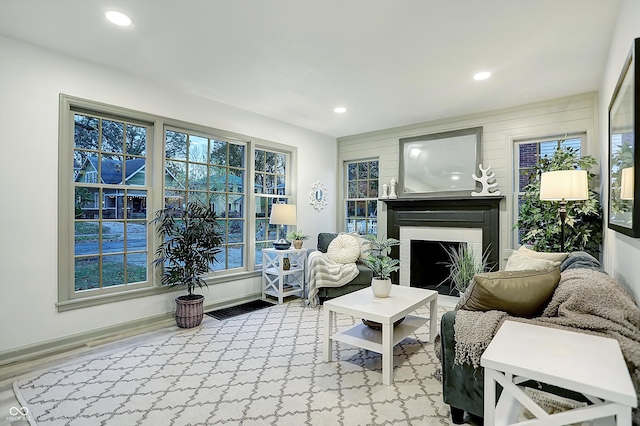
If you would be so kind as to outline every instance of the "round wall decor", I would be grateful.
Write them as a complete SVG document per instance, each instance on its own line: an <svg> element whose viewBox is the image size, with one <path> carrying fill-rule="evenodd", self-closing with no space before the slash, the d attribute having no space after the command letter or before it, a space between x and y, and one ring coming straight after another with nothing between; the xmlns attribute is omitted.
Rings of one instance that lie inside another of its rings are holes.
<svg viewBox="0 0 640 426"><path fill-rule="evenodd" d="M318 181L318 182L312 185L310 195L310 204L314 206L318 211L322 210L327 204L327 190L324 184Z"/></svg>

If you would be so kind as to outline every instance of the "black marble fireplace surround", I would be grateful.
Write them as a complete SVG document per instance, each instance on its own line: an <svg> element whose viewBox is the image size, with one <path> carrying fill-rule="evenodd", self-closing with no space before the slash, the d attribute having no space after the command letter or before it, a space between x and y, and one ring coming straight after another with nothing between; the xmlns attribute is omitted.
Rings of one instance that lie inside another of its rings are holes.
<svg viewBox="0 0 640 426"><path fill-rule="evenodd" d="M443 198L406 198L390 200L383 200L387 206L387 237L399 239L400 227L428 227L481 228L483 251L489 250L488 262L490 268L498 269L500 248L500 226L499 219L500 203L505 196L479 197L467 196L469 197ZM395 259L399 258L399 247L393 247L391 255ZM398 271L392 275L393 284L399 283Z"/></svg>

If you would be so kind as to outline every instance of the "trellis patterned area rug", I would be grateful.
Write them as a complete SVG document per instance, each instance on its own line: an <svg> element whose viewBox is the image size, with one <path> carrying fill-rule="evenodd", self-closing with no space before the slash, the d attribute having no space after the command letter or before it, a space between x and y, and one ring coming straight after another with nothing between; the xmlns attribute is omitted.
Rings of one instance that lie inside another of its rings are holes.
<svg viewBox="0 0 640 426"><path fill-rule="evenodd" d="M449 425L449 410L442 400L442 384L432 377L439 364L428 336L428 324L395 346L394 363L395 384L386 387L381 381L381 356L376 353L338 343L332 363L322 361L323 310L303 307L299 300L284 304L221 321L206 317L200 327L176 332L135 346L71 362L15 383L14 388L19 399L27 404L32 424L45 425L233 425L338 425L345 426L368 425ZM338 327L343 327L360 320L338 314ZM428 316L426 306L417 313ZM445 310L440 307L439 318Z"/></svg>

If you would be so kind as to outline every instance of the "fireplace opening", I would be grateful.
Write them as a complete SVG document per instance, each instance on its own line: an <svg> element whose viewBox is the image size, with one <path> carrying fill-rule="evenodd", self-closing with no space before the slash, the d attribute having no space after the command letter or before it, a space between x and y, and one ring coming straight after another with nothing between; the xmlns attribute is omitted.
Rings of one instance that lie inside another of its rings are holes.
<svg viewBox="0 0 640 426"><path fill-rule="evenodd" d="M450 262L448 252L451 247L456 249L465 242L447 242L419 240L411 240L410 245L410 286L428 289L438 291L439 294L457 296L459 295L452 282L447 279L449 272L449 267L446 265Z"/></svg>

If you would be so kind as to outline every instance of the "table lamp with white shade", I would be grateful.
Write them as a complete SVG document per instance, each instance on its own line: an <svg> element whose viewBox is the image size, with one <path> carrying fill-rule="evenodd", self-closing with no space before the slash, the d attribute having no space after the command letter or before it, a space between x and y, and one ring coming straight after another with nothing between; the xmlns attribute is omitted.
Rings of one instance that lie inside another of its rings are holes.
<svg viewBox="0 0 640 426"><path fill-rule="evenodd" d="M272 204L269 223L272 224L278 225L278 234L277 232L278 239L273 244L273 248L280 250L288 249L291 245L291 242L287 241L282 234L282 225L295 225L297 221L296 209L296 205L284 204Z"/></svg>
<svg viewBox="0 0 640 426"><path fill-rule="evenodd" d="M561 237L561 251L564 251L565 234L564 227L567 213L566 208L566 202L571 201L584 200L588 199L588 180L587 171L583 170L561 170L557 171L544 172L541 176L540 193L540 200L555 201L560 201Z"/></svg>
<svg viewBox="0 0 640 426"><path fill-rule="evenodd" d="M629 167L622 169L621 174L621 185L620 200L634 200L634 167Z"/></svg>

